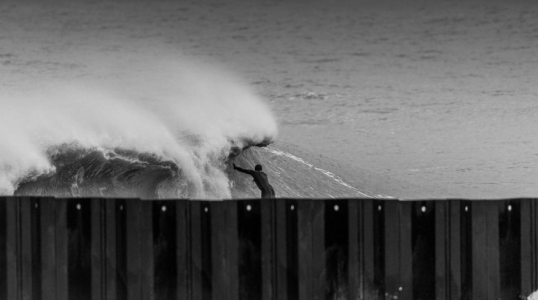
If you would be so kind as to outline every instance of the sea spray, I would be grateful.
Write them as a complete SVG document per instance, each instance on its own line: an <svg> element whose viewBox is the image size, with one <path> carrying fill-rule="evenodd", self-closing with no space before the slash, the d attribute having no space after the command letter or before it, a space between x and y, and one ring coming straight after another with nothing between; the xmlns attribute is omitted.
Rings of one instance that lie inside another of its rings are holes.
<svg viewBox="0 0 538 300"><path fill-rule="evenodd" d="M241 148L252 144L267 143L275 138L277 131L276 123L268 107L243 83L232 74L220 68L188 60L167 57L159 60L141 60L129 63L98 60L103 77L91 76L82 80L69 80L40 83L28 89L3 92L0 97L0 194L13 194L21 184L54 176L61 164L66 174L48 182L54 182L54 188L74 187L80 188L78 174L89 177L88 172L81 172L76 159L67 161L54 160L51 153L61 151L66 155L71 152L97 160L87 152L102 152L103 164L94 173L112 164L109 160L136 159L144 153L147 164L156 160L173 163L177 168L156 184L160 188L155 197L231 198L229 181L225 173L225 162L232 148ZM109 187L94 187L99 193L79 194L84 196L97 195L118 186L115 180ZM129 172L145 167L139 162L130 162ZM111 171L106 173L116 180L122 170ZM129 155L122 157L116 154L126 150L134 151ZM106 153L116 153L114 158L107 157ZM43 188L31 190L38 194ZM73 164L72 168L66 168L66 164Z"/></svg>

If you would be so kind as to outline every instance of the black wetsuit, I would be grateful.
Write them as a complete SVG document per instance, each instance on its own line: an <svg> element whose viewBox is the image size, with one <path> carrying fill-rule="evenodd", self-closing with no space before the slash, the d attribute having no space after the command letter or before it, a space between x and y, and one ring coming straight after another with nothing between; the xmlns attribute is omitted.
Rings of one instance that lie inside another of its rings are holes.
<svg viewBox="0 0 538 300"><path fill-rule="evenodd" d="M267 198L275 198L275 193L273 187L269 184L268 180L268 176L264 172L252 170L249 170L234 166L234 169L240 172L251 175L254 179L254 181L259 189L261 190L261 197L262 199Z"/></svg>

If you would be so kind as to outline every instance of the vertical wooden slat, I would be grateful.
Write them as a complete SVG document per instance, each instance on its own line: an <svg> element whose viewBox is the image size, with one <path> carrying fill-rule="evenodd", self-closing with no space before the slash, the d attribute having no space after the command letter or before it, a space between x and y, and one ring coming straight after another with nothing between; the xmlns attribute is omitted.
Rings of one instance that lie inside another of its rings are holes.
<svg viewBox="0 0 538 300"><path fill-rule="evenodd" d="M41 215L41 233L42 243L41 241L42 249L41 255L42 267L42 300L56 300L56 251L55 238L56 234L55 225L55 199L51 198L42 198L39 204Z"/></svg>
<svg viewBox="0 0 538 300"><path fill-rule="evenodd" d="M449 237L448 239L450 243L449 250L450 251L449 256L450 261L449 264L449 285L450 283L449 289L450 295L449 299L453 300L457 300L461 299L461 230L460 201L454 200L450 200L447 204L449 212L448 216L449 220L448 224L449 228Z"/></svg>
<svg viewBox="0 0 538 300"><path fill-rule="evenodd" d="M312 284L314 281L314 274L312 274L312 267L313 263L312 250L313 235L312 228L312 219L311 219L313 207L312 201L307 200L303 200L297 202L298 218L298 249L299 263L298 267L299 279L299 300L309 300L313 299L313 288Z"/></svg>
<svg viewBox="0 0 538 300"><path fill-rule="evenodd" d="M400 278L399 273L400 269L399 236L399 227L400 225L398 209L398 201L388 200L384 204L385 220L384 226L385 230L385 290L389 297L393 297L399 294L399 282Z"/></svg>
<svg viewBox="0 0 538 300"><path fill-rule="evenodd" d="M350 299L358 299L360 295L361 285L361 276L359 260L359 247L361 244L359 238L360 223L361 219L359 216L360 206L360 200L349 199L348 202L348 237L349 257L348 261L349 265L348 269L349 291L349 295Z"/></svg>
<svg viewBox="0 0 538 300"><path fill-rule="evenodd" d="M104 286L105 271L103 267L105 258L103 254L103 227L104 223L103 218L105 215L103 199L90 199L91 213L91 261L92 265L91 270L92 281L91 298L93 300L104 300L105 284Z"/></svg>
<svg viewBox="0 0 538 300"><path fill-rule="evenodd" d="M141 283L141 299L147 300L151 300L155 299L154 286L154 253L153 249L154 245L153 234L153 205L158 203L153 201L141 200L140 203L140 246L141 264L140 262L141 270L140 277Z"/></svg>
<svg viewBox="0 0 538 300"><path fill-rule="evenodd" d="M21 281L20 258L21 254L20 227L20 198L11 197L6 200L6 219L7 223L6 230L6 239L7 247L6 245L7 267L7 293L8 299L16 300L21 299Z"/></svg>
<svg viewBox="0 0 538 300"><path fill-rule="evenodd" d="M33 264L32 253L32 222L31 217L32 215L31 198L25 197L20 199L20 214L21 226L20 231L21 237L21 276L22 300L29 300L33 299L33 287L32 268Z"/></svg>
<svg viewBox="0 0 538 300"><path fill-rule="evenodd" d="M238 224L238 210L237 201L227 201L221 203L226 206L223 210L225 213L225 257L225 268L223 271L223 275L226 279L226 299L239 299L239 247Z"/></svg>
<svg viewBox="0 0 538 300"><path fill-rule="evenodd" d="M226 222L226 206L220 202L211 202L209 208L211 211L211 220L212 238L211 242L212 248L212 267L213 297L214 300L218 300L222 298L228 298L227 291L227 263L226 250L228 235L227 237Z"/></svg>
<svg viewBox="0 0 538 300"><path fill-rule="evenodd" d="M534 260L533 269L533 275L532 290L535 291L538 289L538 205L536 202L538 199L534 199L532 203L532 222L533 220L532 229L533 236L532 241L532 251Z"/></svg>
<svg viewBox="0 0 538 300"><path fill-rule="evenodd" d="M191 225L191 242L192 264L191 279L192 277L191 286L191 299L196 300L202 300L203 295L202 276L202 258L201 215L201 203L198 201L194 201L190 203L191 215L191 219L190 217Z"/></svg>
<svg viewBox="0 0 538 300"><path fill-rule="evenodd" d="M447 207L447 203L439 201L435 202L435 278L436 276L435 285L436 283L435 295L437 300L447 300L447 279L449 278L447 269L449 249L449 242L447 233L448 221L446 215Z"/></svg>
<svg viewBox="0 0 538 300"><path fill-rule="evenodd" d="M412 262L413 253L412 244L412 202L399 201L398 204L400 209L399 210L399 243L400 261L399 288L398 286L399 294L398 299L409 300L413 299L413 278L412 269L413 271Z"/></svg>
<svg viewBox="0 0 538 300"><path fill-rule="evenodd" d="M488 262L487 239L487 215L484 203L480 201L474 201L471 207L472 221L471 219L472 227L472 280L473 284L472 289L472 300L488 300Z"/></svg>
<svg viewBox="0 0 538 300"><path fill-rule="evenodd" d="M113 199L106 199L104 208L106 212L105 227L105 258L105 272L106 276L105 280L106 288L106 294L105 299L112 300L117 298L117 261L116 257L117 253L116 224L117 220L116 215L116 202L119 200Z"/></svg>
<svg viewBox="0 0 538 300"><path fill-rule="evenodd" d="M312 279L312 290L313 294L311 299L316 300L325 300L326 274L325 238L325 201L319 200L311 200L312 210L312 227L311 231L312 241L312 263L311 267Z"/></svg>
<svg viewBox="0 0 538 300"><path fill-rule="evenodd" d="M7 238L6 234L7 228L7 218L6 205L7 197L0 197L0 299L7 299L7 283L8 279L7 268Z"/></svg>
<svg viewBox="0 0 538 300"><path fill-rule="evenodd" d="M361 249L361 261L363 262L362 273L362 281L361 299L366 299L374 296L378 289L374 284L375 274L375 268L374 263L375 259L374 236L374 204L373 200L363 200L362 223L362 245L360 245Z"/></svg>
<svg viewBox="0 0 538 300"><path fill-rule="evenodd" d="M141 208L141 202L137 199L130 199L126 201L127 237L127 298L130 300L141 300L141 263L140 242L141 238L140 234L141 220L140 212Z"/></svg>
<svg viewBox="0 0 538 300"><path fill-rule="evenodd" d="M531 201L528 199L526 199L521 201L521 257L521 287L522 295L528 295L531 291L531 269L532 265L531 260L531 250L532 246L531 241Z"/></svg>
<svg viewBox="0 0 538 300"><path fill-rule="evenodd" d="M275 258L276 254L275 243L275 228L274 217L275 199L268 199L260 202L261 220L261 235L262 277L262 300L271 300L275 299L275 286L276 262Z"/></svg>
<svg viewBox="0 0 538 300"><path fill-rule="evenodd" d="M55 247L56 255L56 300L67 300L69 295L68 282L68 240L67 217L67 205L68 199L54 199L56 206L56 220L55 224L56 228L55 241L56 249Z"/></svg>
<svg viewBox="0 0 538 300"><path fill-rule="evenodd" d="M180 201L176 201L176 246L177 268L177 299L181 299L190 300L190 283L191 279L190 272L190 262L191 258L190 253L190 241L189 237L190 233L190 219L189 202L185 200Z"/></svg>
<svg viewBox="0 0 538 300"><path fill-rule="evenodd" d="M288 271L287 258L288 260L287 251L287 208L286 201L282 199L277 199L275 205L276 214L274 215L275 221L275 225L276 259L275 263L276 289L275 295L277 300L288 300L288 276L287 269Z"/></svg>
<svg viewBox="0 0 538 300"><path fill-rule="evenodd" d="M486 210L487 234L487 248L488 284L487 288L488 292L488 299L500 299L500 260L499 245L500 247L499 238L499 209L503 202L497 201L484 201L483 204Z"/></svg>

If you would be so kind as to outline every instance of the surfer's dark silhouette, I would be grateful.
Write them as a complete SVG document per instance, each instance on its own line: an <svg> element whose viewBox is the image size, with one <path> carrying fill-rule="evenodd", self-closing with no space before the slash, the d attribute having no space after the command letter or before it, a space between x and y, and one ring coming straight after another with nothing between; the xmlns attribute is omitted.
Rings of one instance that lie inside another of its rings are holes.
<svg viewBox="0 0 538 300"><path fill-rule="evenodd" d="M259 164L255 166L255 170L251 170L245 169L238 167L234 164L233 165L234 169L240 172L251 175L254 179L254 181L259 189L261 190L261 198L266 199L275 198L275 193L273 188L268 181L268 177L266 173L262 172L262 166Z"/></svg>

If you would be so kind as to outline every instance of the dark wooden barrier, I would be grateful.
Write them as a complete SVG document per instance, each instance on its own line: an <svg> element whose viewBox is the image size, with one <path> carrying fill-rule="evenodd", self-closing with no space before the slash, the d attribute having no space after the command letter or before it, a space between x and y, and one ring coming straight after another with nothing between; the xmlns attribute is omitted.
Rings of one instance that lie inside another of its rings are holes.
<svg viewBox="0 0 538 300"><path fill-rule="evenodd" d="M18 300L183 299L193 300L228 299L298 300L324 299L519 299L538 289L538 203L536 199L523 199L488 201L447 200L441 201L405 201L361 199L337 200L295 200L291 199L230 201L143 201L136 199L87 199L21 198L0 198L0 299Z"/></svg>

